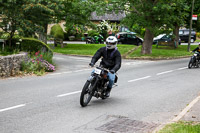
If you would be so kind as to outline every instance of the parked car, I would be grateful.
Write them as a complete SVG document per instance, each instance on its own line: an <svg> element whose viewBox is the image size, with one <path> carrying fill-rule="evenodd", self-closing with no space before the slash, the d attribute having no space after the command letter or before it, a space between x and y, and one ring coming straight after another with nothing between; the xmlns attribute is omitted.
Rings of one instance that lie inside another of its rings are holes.
<svg viewBox="0 0 200 133"><path fill-rule="evenodd" d="M168 42L172 41L172 35L171 34L169 35L165 34L161 34L159 35L153 39L153 44L157 44L159 42ZM179 37L179 46L181 44L181 40Z"/></svg>
<svg viewBox="0 0 200 133"><path fill-rule="evenodd" d="M188 42L189 40L189 29L180 29L179 32L179 36L181 40L181 41ZM196 32L193 30L191 30L191 43L195 42L196 38Z"/></svg>
<svg viewBox="0 0 200 133"><path fill-rule="evenodd" d="M129 44L138 45L136 46L142 45L143 41L144 40L136 36L136 34L129 32L120 32L116 34L116 38L118 39L118 43L121 44Z"/></svg>

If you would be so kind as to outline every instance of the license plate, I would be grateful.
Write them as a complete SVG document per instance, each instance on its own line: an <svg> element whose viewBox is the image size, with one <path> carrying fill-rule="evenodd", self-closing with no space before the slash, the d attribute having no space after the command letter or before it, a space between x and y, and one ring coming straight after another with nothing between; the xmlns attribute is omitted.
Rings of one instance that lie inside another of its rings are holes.
<svg viewBox="0 0 200 133"><path fill-rule="evenodd" d="M95 68L94 73L95 73L100 75L101 71L100 69Z"/></svg>

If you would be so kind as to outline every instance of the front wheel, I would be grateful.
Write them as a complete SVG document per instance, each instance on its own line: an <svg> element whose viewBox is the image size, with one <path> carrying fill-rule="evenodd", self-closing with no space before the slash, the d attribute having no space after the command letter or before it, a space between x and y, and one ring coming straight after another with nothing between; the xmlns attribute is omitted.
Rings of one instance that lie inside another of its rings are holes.
<svg viewBox="0 0 200 133"><path fill-rule="evenodd" d="M189 62L188 67L189 69L192 68L193 64L194 64L194 60L192 58Z"/></svg>
<svg viewBox="0 0 200 133"><path fill-rule="evenodd" d="M92 97L92 92L91 94L90 89L92 86L90 81L87 81L84 86L81 93L80 100L80 105L83 107L87 106L90 101Z"/></svg>

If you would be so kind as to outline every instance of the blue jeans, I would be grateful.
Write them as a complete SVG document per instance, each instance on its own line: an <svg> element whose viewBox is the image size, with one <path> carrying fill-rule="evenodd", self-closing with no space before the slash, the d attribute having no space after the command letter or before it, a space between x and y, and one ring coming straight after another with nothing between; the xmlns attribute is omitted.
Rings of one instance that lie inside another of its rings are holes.
<svg viewBox="0 0 200 133"><path fill-rule="evenodd" d="M108 87L111 88L112 88L112 87L114 83L115 77L115 73L113 74L109 72L108 71L108 76L109 82Z"/></svg>
<svg viewBox="0 0 200 133"><path fill-rule="evenodd" d="M108 78L109 82L108 87L111 88L112 88L113 85L115 80L115 73L113 74L109 72L108 73ZM92 72L93 75L94 71L94 69Z"/></svg>

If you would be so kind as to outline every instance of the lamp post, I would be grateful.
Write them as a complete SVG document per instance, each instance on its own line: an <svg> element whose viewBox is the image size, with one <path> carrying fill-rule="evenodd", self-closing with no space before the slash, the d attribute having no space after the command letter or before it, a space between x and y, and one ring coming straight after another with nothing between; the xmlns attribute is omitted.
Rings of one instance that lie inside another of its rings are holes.
<svg viewBox="0 0 200 133"><path fill-rule="evenodd" d="M189 34L188 45L188 53L190 50L190 46L191 36L192 22L192 17L193 13L194 5L195 0L193 0L192 5L191 17L190 24Z"/></svg>

